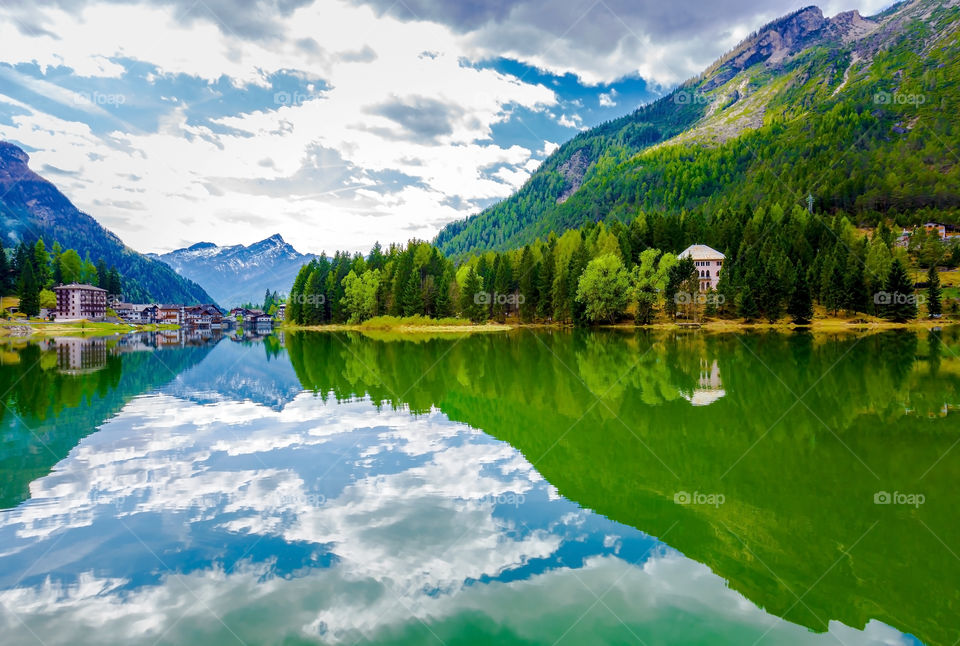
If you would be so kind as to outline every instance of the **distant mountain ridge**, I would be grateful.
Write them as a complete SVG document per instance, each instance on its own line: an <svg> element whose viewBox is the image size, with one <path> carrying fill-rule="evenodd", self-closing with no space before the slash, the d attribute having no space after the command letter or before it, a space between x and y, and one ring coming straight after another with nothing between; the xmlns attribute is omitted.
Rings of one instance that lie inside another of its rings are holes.
<svg viewBox="0 0 960 646"><path fill-rule="evenodd" d="M726 211L804 205L805 195L812 192L818 209L875 221L881 214L894 215L927 209L952 222L960 215L960 169L955 151L960 149L960 131L953 126L960 104L960 10L958 0L906 0L870 18L851 10L829 18L813 5L766 24L697 76L664 97L620 118L582 132L553 152L514 195L468 218L448 224L435 239L445 253L456 256L489 249L502 250L522 246L539 237L607 219L632 220L640 211L656 211L679 216L696 212L711 218Z"/></svg>
<svg viewBox="0 0 960 646"><path fill-rule="evenodd" d="M166 263L182 276L204 284L217 301L228 308L245 302L260 303L266 290L285 292L293 282L301 266L314 257L299 252L277 233L265 239L247 246L242 245L220 246L210 242L198 242L188 247L160 255L152 254L151 257Z"/></svg>
<svg viewBox="0 0 960 646"><path fill-rule="evenodd" d="M179 275L167 265L139 253L128 247L113 233L102 226L92 217L80 211L50 182L33 172L28 166L29 158L27 153L12 143L0 141L0 228L10 237L2 242L4 247L12 247L21 240L32 242L42 237L48 250L58 241L64 249L74 248L82 255L88 252L94 262L102 257L108 265L115 265L123 277L124 299L137 302L158 301L190 304L214 302L211 296L199 285Z"/></svg>

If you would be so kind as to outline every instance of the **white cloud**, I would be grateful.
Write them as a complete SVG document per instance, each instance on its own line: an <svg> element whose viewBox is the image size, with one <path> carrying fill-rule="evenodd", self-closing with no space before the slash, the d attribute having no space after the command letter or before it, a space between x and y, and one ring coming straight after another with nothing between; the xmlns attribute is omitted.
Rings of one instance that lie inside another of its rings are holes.
<svg viewBox="0 0 960 646"><path fill-rule="evenodd" d="M768 637L777 644L906 645L904 635L874 620L861 631L831 621L829 634L816 634L765 612L732 589L706 566L659 546L639 565L615 557L586 553L584 564L559 565L505 583L497 575L556 555L564 542L579 544L592 530L608 549L616 548L632 530L608 523L591 527L592 513L564 502L518 451L436 411L416 416L360 401L335 404L303 392L279 411L242 400L201 405L160 393L136 398L82 442L50 474L31 483L31 500L0 515L0 532L17 537L5 543L0 558L17 558L17 550L41 550L45 557L29 568L32 578L51 572L77 572L75 581L52 576L0 590L0 627L11 644L38 638L48 645L189 643L202 633L215 643L221 633L252 643L321 639L326 643L357 643L362 638L373 641L413 626L488 617L502 631L535 642L556 640L579 617L571 642L621 633L624 620L639 633L662 635L668 624L678 642L718 633ZM190 526L249 536L252 545L310 545L337 557L322 570L273 571L273 561L220 561L221 552L203 552L221 541L183 529L183 518ZM525 519L534 526L517 532L518 522L495 514L495 500L506 494L548 493L552 496ZM320 502L312 491L331 471L316 462L337 454L350 473L330 476L344 484ZM71 531L100 522L112 532L110 542L98 543ZM169 564L185 552L192 567L172 573L152 555ZM102 558L116 549L125 561L112 573ZM127 536L133 527L156 527L155 535ZM146 549L143 561L126 559ZM275 460L277 449L293 455ZM99 562L96 573L84 566Z"/></svg>
<svg viewBox="0 0 960 646"><path fill-rule="evenodd" d="M508 122L517 108L555 112L554 123L582 130L584 120L547 87L471 64L507 57L561 75L573 72L584 83L595 84L633 75L664 87L695 74L763 22L799 6L795 0L783 0L761 8L746 0L704 8L699 4L610 1L581 7L529 0L508 5L455 5L419 0L373 8L350 0L257 1L248 13L231 11L229 2L119 2L92 0L71 5L46 0L29 5L0 6L0 64L34 63L45 71L72 67L71 86L112 82L128 89L122 97L127 106L146 102L140 92L150 93L159 126L141 130L114 116L123 112L96 101L75 103L76 92L1 66L6 81L64 105L74 102L78 116L0 96L0 100L20 107L0 135L31 147L34 169L47 165L67 172L57 180L69 197L140 251L162 251L203 239L225 244L248 243L277 231L303 251L367 250L376 237L385 242L432 236L443 223L466 215L515 191L555 145L544 136L542 150L511 145L493 134L495 126ZM274 97L277 104L223 107L228 115L205 121L202 106L183 99L175 85L185 78L207 82L210 105L223 100L221 83ZM306 96L274 84L277 73L305 80ZM616 93L598 94L600 107L616 106ZM867 14L887 4L881 0L861 0ZM337 158L322 164L317 150Z"/></svg>
<svg viewBox="0 0 960 646"><path fill-rule="evenodd" d="M563 113L557 121L558 124L564 127L573 128L580 128L582 124L582 119L576 114L569 115Z"/></svg>
<svg viewBox="0 0 960 646"><path fill-rule="evenodd" d="M441 223L463 216L489 200L508 196L529 174L530 149L502 146L491 140L491 126L509 118L512 105L538 110L556 102L554 91L489 70L462 65L459 39L443 26L425 23L408 24L339 2L325 2L322 8L301 9L283 21L284 40L269 44L236 38L207 21L176 24L169 8L105 5L87 6L78 20L64 10L48 9L46 27L61 38L23 35L10 23L0 25L5 50L45 67L67 64L82 75L116 76L117 70L99 63L120 56L142 61L142 72L156 65L158 76L184 74L214 82L224 76L237 86L269 86L268 75L283 70L304 70L325 80L328 87L305 100L215 119L212 127L194 124L190 104L181 103L162 117L157 132L141 132L119 123L116 130L102 136L86 125L36 110L14 117L12 126L0 126L0 136L34 147L33 168L48 164L77 175L75 180L61 180L64 192L136 248L147 251L168 249L186 241L249 242L277 230L304 251L338 248L366 251L377 236L386 241L404 241L411 233L430 238ZM420 138L382 106L411 104L428 99L438 106L435 121L418 124L439 130L437 136ZM310 155L318 147L338 152L341 168L316 167ZM381 185L377 173L398 173L409 179L397 186ZM313 38L323 49L307 58L297 43ZM343 174L340 182L318 191L331 171ZM134 191L148 212L126 208ZM500 164L510 168L489 176L482 169ZM459 197L460 209L449 206L449 196ZM375 232L364 215L376 217ZM423 57L425 48L437 54Z"/></svg>

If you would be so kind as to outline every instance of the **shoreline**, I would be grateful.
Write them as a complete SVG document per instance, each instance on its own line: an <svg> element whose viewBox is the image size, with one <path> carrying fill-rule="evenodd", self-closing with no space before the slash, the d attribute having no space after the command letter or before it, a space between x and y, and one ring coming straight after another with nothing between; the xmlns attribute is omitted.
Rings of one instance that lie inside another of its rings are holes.
<svg viewBox="0 0 960 646"><path fill-rule="evenodd" d="M123 323L80 321L63 322L51 321L39 321L13 320L11 321L0 321L0 339L24 339L73 336L80 337L89 337L122 335L140 332L154 332L180 329L180 325L162 324L135 325ZM29 330L26 334L19 333L25 328Z"/></svg>
<svg viewBox="0 0 960 646"><path fill-rule="evenodd" d="M548 329L555 330L572 329L651 330L697 330L713 332L731 332L753 330L855 332L866 332L901 329L930 329L960 325L960 320L948 319L920 319L899 323L878 319L862 319L821 318L806 325L797 325L787 321L770 322L758 321L750 322L722 319L714 319L697 323L689 322L657 322L646 325L636 325L631 322L595 325L576 328L572 324L547 322L523 323L512 321L471 325L421 325L365 326L361 324L330 324L307 326L284 323L276 325L274 329L287 332L334 332L345 331L377 333L392 332L411 336L435 333L475 333L500 332L527 329Z"/></svg>

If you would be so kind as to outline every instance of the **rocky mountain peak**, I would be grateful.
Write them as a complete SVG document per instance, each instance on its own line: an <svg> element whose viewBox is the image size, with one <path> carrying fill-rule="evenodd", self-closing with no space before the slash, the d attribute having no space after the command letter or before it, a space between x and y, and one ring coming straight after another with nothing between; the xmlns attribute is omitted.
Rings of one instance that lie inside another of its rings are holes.
<svg viewBox="0 0 960 646"><path fill-rule="evenodd" d="M855 10L843 12L828 20L819 7L809 6L769 23L755 32L711 67L706 74L711 77L700 90L708 91L724 84L741 71L761 62L774 67L817 41L830 40L848 41L862 37L877 27L877 23L863 17Z"/></svg>
<svg viewBox="0 0 960 646"><path fill-rule="evenodd" d="M15 184L27 181L39 180L28 167L29 155L19 147L9 142L0 141L0 186L6 187L5 190L9 190Z"/></svg>
<svg viewBox="0 0 960 646"><path fill-rule="evenodd" d="M19 147L9 142L0 141L0 164L5 165L9 163L25 166L29 163L29 155Z"/></svg>
<svg viewBox="0 0 960 646"><path fill-rule="evenodd" d="M759 30L756 34L745 41L734 51L731 61L732 66L739 70L746 68L762 60L772 63L778 62L801 47L805 43L808 36L822 29L828 22L819 8L815 6L809 6L770 23Z"/></svg>

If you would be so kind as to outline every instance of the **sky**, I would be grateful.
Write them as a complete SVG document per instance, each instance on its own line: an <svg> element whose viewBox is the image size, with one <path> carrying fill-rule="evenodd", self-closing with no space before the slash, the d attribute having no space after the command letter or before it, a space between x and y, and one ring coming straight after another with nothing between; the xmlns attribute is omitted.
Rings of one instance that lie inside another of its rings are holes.
<svg viewBox="0 0 960 646"><path fill-rule="evenodd" d="M278 232L301 252L367 251L372 244L432 238L444 224L470 215L514 193L550 153L581 130L628 113L697 73L764 23L810 3L802 0L675 0L491 0L487 2L429 0L0 0L0 138L20 145L31 156L31 168L57 185L75 204L140 252L165 252L201 241L248 245ZM828 16L853 8L868 16L891 4L889 0L827 0L818 4Z"/></svg>

